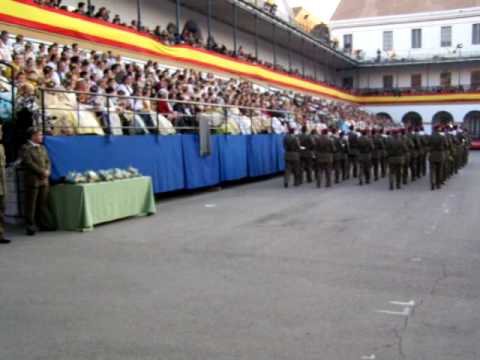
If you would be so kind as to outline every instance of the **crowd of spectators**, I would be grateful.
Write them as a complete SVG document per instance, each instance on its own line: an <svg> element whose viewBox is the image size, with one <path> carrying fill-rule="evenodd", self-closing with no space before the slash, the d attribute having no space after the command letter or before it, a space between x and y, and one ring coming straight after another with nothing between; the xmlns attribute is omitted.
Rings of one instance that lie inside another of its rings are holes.
<svg viewBox="0 0 480 360"><path fill-rule="evenodd" d="M223 55L250 62L256 65L261 65L271 69L304 78L310 80L317 80L310 74L305 74L297 68L290 68L261 59L252 54L247 52L240 46L235 50L229 49L224 45L217 42L213 36L204 38L200 28L196 22L192 20L187 20L182 29L177 30L177 26L172 22L169 23L163 28L159 25L153 28L138 23L137 20L132 20L128 23L121 19L120 15L116 14L113 17L110 10L105 7L101 7L97 10L94 5L89 6L84 2L79 2L76 8L74 9L62 4L62 0L34 0L34 2L40 5L55 8L104 21L121 26L147 34L168 45L177 45L184 44L213 51ZM264 3L264 10L274 15L277 9L274 3L268 1ZM328 82L324 82L329 85L334 85Z"/></svg>
<svg viewBox="0 0 480 360"><path fill-rule="evenodd" d="M205 119L217 131L231 134L280 133L286 132L288 128L306 124L311 127L324 127L328 126L347 127L352 124L363 126L386 126L386 121L363 111L354 105L281 91L262 88L248 81L219 78L210 73L187 69L179 70L167 69L152 61L144 63L125 62L122 57L109 52L82 49L76 44L65 46L57 44L33 43L25 40L22 35L17 35L14 40L6 31L2 31L0 37L0 59L10 62L13 69L4 66L2 73L4 79L0 83L6 95L11 90L4 84L13 77L16 90L16 118L20 128L26 129L32 125L43 127L41 112L42 105L45 110L45 129L54 135L95 134L99 135L110 134L114 135L155 133L172 134L178 131L188 131L197 127L199 122ZM48 89L41 98L39 91L40 87ZM70 91L85 92L76 95Z"/></svg>

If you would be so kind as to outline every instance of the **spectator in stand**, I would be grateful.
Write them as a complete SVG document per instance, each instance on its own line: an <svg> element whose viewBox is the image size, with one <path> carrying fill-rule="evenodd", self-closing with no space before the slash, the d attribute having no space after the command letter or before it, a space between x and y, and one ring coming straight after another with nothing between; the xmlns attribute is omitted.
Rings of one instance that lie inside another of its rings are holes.
<svg viewBox="0 0 480 360"><path fill-rule="evenodd" d="M74 13L76 13L82 15L87 15L87 13L86 4L83 2L79 2L76 9L75 8Z"/></svg>

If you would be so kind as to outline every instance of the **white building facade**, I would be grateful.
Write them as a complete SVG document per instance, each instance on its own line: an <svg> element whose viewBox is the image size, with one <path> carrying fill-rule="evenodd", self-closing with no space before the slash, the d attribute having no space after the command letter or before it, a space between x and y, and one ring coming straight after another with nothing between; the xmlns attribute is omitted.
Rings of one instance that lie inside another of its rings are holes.
<svg viewBox="0 0 480 360"><path fill-rule="evenodd" d="M338 47L343 51L351 54L359 63L358 68L338 74L337 85L350 85L362 93L367 90L372 94L391 94L395 89L414 93L441 92L447 89L461 89L461 91L480 91L480 1L464 0L453 1L447 0L433 2L428 0L422 2L410 0L394 0L387 2L376 0L342 0L332 19L331 25L332 38L338 41ZM414 114L418 115L427 127L440 118L467 123L474 130L472 123L477 116L480 124L480 103L462 103L452 103L367 106L366 110L387 114L398 123Z"/></svg>

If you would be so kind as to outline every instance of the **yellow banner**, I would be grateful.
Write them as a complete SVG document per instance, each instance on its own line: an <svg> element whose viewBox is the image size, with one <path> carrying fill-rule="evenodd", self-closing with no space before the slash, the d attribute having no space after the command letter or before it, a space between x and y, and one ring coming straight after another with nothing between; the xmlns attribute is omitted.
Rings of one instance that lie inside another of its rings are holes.
<svg viewBox="0 0 480 360"><path fill-rule="evenodd" d="M323 96L331 97L344 101L362 104L400 104L469 101L480 101L480 94L475 93L461 94L451 94L395 96L356 96L344 91L311 81L305 80L279 72L224 56L205 50L192 48L188 46L172 46L166 45L152 37L129 29L77 15L60 10L39 6L28 0L0 0L0 21L26 27L30 29L35 29L120 48L141 52L155 58L167 58L245 77L268 82L295 90L305 91Z"/></svg>

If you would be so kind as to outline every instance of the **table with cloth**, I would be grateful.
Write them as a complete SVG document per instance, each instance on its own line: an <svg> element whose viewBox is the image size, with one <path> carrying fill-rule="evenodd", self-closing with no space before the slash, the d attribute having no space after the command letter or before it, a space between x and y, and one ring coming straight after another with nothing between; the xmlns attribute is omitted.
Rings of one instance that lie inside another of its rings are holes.
<svg viewBox="0 0 480 360"><path fill-rule="evenodd" d="M53 186L51 190L51 203L59 230L76 231L85 231L92 230L94 225L130 217L155 214L156 210L151 178L147 177L134 178L114 181L82 184L64 184Z"/></svg>

